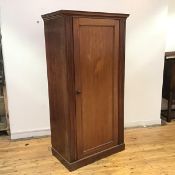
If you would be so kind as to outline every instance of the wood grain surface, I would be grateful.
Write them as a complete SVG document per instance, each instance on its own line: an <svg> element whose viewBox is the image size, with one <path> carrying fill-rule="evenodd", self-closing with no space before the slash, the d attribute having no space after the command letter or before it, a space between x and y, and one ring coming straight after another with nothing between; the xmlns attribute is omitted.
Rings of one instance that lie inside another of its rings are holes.
<svg viewBox="0 0 175 175"><path fill-rule="evenodd" d="M75 38L80 38L74 40L74 47L79 48L75 54L75 59L74 57L76 63L75 70L77 72L75 82L76 89L80 90L80 94L76 96L77 104L77 137L78 157L81 158L117 145L118 143L118 106L119 102L118 95L118 81L119 83L118 76L119 52L119 21L115 20L107 19L100 19L80 18L74 20L75 27L74 32Z"/></svg>
<svg viewBox="0 0 175 175"><path fill-rule="evenodd" d="M94 163L79 169L73 172L69 172L62 164L58 162L56 158L51 155L50 146L51 148L50 137L35 139L28 140L12 141L5 137L0 137L0 174L3 175L175 175L175 133L174 135L175 128L175 122L166 126L145 128L129 129L125 130L125 136L126 150L108 157L100 160Z"/></svg>
<svg viewBox="0 0 175 175"><path fill-rule="evenodd" d="M52 153L68 168L72 171L80 167L93 162L98 159L103 158L114 153L121 151L125 148L124 141L124 93L125 51L125 31L127 14L119 14L72 11L62 11L62 10L42 16L44 20L47 66L49 94L51 133Z"/></svg>

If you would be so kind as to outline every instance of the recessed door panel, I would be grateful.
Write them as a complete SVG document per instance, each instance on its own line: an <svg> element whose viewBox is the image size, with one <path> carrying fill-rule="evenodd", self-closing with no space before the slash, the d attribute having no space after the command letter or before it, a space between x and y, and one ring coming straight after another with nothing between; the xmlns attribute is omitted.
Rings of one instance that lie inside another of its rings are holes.
<svg viewBox="0 0 175 175"><path fill-rule="evenodd" d="M81 158L88 155L98 152L111 147L117 144L118 140L118 63L119 41L119 23L117 20L99 19L77 18L74 21L74 46L75 76L76 98L76 113L78 158Z"/></svg>

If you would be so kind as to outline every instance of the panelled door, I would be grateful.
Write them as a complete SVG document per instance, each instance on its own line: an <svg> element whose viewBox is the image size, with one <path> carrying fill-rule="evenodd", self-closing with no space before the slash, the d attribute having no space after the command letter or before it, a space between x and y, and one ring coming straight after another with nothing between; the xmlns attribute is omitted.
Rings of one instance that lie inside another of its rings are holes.
<svg viewBox="0 0 175 175"><path fill-rule="evenodd" d="M119 71L118 73L119 59L119 20L103 19L99 19L79 18L74 17L73 21L74 39L74 57L75 71L76 105L77 144L77 154L78 158L82 158L91 154L93 154L112 147L117 145L118 141L118 83L119 77L118 79Z"/></svg>

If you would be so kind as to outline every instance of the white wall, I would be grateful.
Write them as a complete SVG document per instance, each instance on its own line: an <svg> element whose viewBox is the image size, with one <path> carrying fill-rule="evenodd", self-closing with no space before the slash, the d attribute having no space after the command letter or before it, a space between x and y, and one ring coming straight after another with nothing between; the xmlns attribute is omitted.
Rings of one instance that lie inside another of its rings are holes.
<svg viewBox="0 0 175 175"><path fill-rule="evenodd" d="M166 51L175 51L175 33L174 35L175 31L175 0L168 0L168 6L169 4L168 11L167 26L166 24L167 28L167 34L166 47Z"/></svg>
<svg viewBox="0 0 175 175"><path fill-rule="evenodd" d="M3 42L3 50L5 62L5 69L9 102L10 119L12 138L26 137L30 136L48 134L49 132L49 112L48 103L47 82L43 23L40 15L61 9L69 9L95 11L113 12L122 13L127 13L131 14L127 21L126 59L125 97L125 126L132 126L150 124L160 124L160 118L161 90L162 83L163 65L163 59L165 48L165 19L167 11L167 5L166 0L116 0L112 0L108 1L104 0L97 1L91 0L87 1L75 0L36 0L38 1L30 0L0 0Z"/></svg>

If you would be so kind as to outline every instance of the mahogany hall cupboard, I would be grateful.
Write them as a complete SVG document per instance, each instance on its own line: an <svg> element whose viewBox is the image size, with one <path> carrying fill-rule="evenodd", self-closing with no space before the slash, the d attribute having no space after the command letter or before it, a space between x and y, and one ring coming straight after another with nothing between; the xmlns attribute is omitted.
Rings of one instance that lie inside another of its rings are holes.
<svg viewBox="0 0 175 175"><path fill-rule="evenodd" d="M71 171L124 149L124 76L125 42L125 28L126 18L130 15L124 14L89 12L61 10L59 11L44 15L42 17L44 21L47 64L49 95L50 110L51 132L52 153L57 158Z"/></svg>

